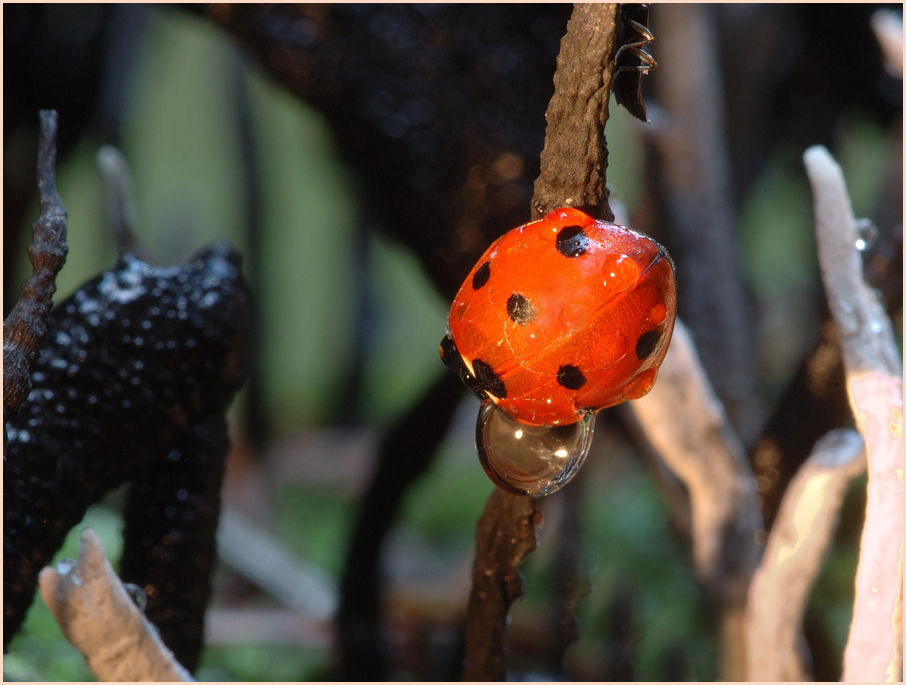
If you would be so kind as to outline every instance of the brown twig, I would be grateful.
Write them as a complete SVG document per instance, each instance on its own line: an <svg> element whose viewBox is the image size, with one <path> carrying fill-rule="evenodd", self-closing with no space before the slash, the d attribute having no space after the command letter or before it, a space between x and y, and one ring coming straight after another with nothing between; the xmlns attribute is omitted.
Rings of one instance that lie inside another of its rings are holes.
<svg viewBox="0 0 906 685"><path fill-rule="evenodd" d="M495 488L479 520L476 532L476 556L472 574L472 586L467 609L467 622L463 679L467 681L506 681L505 644L505 630L509 608L512 602L522 594L522 580L518 570L523 559L537 544L535 530L541 519L539 500L507 493Z"/></svg>
<svg viewBox="0 0 906 685"><path fill-rule="evenodd" d="M847 381L847 390L858 428L865 441L868 458L867 508L856 579L856 594L849 638L844 654L844 680L897 680L902 675L902 568L903 552L904 460L902 448L902 369L889 318L874 293L864 282L856 226L841 169L824 147L817 146L807 149L803 157L813 192L819 263L830 310L838 328Z"/></svg>
<svg viewBox="0 0 906 685"><path fill-rule="evenodd" d="M608 192L605 184L607 159L604 129L609 113L609 100L613 76L612 58L616 48L616 29L618 5L576 4L562 41L554 79L555 90L545 115L547 123L544 148L540 160L540 174L535 183L532 204L532 217L537 218L560 206L574 206L594 216L612 220L613 215L608 204Z"/></svg>
<svg viewBox="0 0 906 685"><path fill-rule="evenodd" d="M575 206L596 216L612 219L605 182L607 158L604 135L613 71L612 59L616 46L617 4L576 4L561 44L554 81L555 91L547 110L547 128L539 178L535 182L531 214L536 218L559 206ZM535 528L542 520L538 501L495 490L485 507L476 529L476 557L473 569L473 585L468 605L465 642L464 675L465 680L506 680L505 629L510 604L523 592L518 569L523 557L536 547Z"/></svg>
<svg viewBox="0 0 906 685"><path fill-rule="evenodd" d="M4 323L3 366L4 411L7 415L16 411L31 391L30 366L47 331L46 319L52 304L52 297L56 289L55 278L64 264L68 248L66 242L67 214L55 185L57 114L55 110L41 110L39 114L40 122L40 134L37 166L40 213L33 225L33 240L27 249L34 273L24 284L18 300Z"/></svg>

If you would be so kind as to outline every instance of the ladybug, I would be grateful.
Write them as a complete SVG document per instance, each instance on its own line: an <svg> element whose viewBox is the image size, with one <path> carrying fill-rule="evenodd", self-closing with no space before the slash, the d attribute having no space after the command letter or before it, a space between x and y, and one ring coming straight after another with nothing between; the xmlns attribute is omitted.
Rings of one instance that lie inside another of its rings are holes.
<svg viewBox="0 0 906 685"><path fill-rule="evenodd" d="M559 208L536 220L517 227L497 239L480 258L459 289L450 309L447 332L440 346L440 356L480 398L493 403L517 421L531 425L563 425L575 423L588 413L645 395L651 388L672 336L676 312L675 268L666 250L654 240L631 229L591 217L574 208Z"/></svg>

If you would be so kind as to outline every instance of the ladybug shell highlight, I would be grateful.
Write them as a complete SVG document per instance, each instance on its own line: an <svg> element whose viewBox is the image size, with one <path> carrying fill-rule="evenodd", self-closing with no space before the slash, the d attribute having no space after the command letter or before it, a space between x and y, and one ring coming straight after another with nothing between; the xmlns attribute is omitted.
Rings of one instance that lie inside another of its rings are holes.
<svg viewBox="0 0 906 685"><path fill-rule="evenodd" d="M651 389L672 334L677 309L673 263L664 248L651 239L628 228L595 219L574 208L560 208L504 234L489 247L466 278L451 306L447 335L441 343L441 357L480 398L489 400L520 422L532 425L572 424L589 412L643 396Z"/></svg>

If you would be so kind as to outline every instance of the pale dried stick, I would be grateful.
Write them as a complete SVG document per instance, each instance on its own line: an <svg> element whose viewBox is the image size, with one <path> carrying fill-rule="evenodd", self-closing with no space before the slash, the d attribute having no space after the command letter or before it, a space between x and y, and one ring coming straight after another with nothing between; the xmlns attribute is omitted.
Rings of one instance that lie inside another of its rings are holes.
<svg viewBox="0 0 906 685"><path fill-rule="evenodd" d="M888 9L879 9L872 14L871 21L871 26L883 55L886 67L891 74L899 78L903 77L903 24L902 15Z"/></svg>
<svg viewBox="0 0 906 685"><path fill-rule="evenodd" d="M671 343L653 389L644 397L628 404L652 446L667 465L685 484L690 497L694 566L701 580L725 597L744 595L759 557L755 542L756 536L762 525L754 478L747 464L742 446L728 423L725 412L707 380L688 330L681 321L677 320Z"/></svg>
<svg viewBox="0 0 906 685"><path fill-rule="evenodd" d="M880 302L863 280L861 258L856 245L859 238L841 169L824 147L814 146L804 152L804 161L813 192L819 262L830 311L838 328L847 381L847 390L858 428L865 440L868 462L867 506L857 571L853 617L844 656L844 680L876 681L900 679L902 671L902 579L904 495L902 437L902 369L890 322Z"/></svg>
<svg viewBox="0 0 906 685"><path fill-rule="evenodd" d="M677 320L670 347L660 370L658 380L649 394L628 404L647 439L660 457L685 485L689 494L693 560L696 574L721 607L722 653L721 678L740 681L744 676L744 649L743 628L747 590L761 553L756 539L763 527L754 477L749 467L740 441L729 424L723 407L710 386L688 331L681 321Z"/></svg>
<svg viewBox="0 0 906 685"><path fill-rule="evenodd" d="M59 562L56 567L48 566L41 571L39 581L41 596L52 611L65 636L84 656L88 665L100 681L193 681L192 677L175 659L170 651L161 641L156 629L144 616L129 595L108 561L101 541L93 530L87 528L82 532L78 559L74 562Z"/></svg>
<svg viewBox="0 0 906 685"><path fill-rule="evenodd" d="M817 441L811 454L787 487L768 541L764 556L749 589L746 624L747 662L747 681L802 681L810 679L808 664L804 662L802 622L810 591L827 555L839 517L841 505L851 481L865 470L864 443L859 433L850 429L835 429Z"/></svg>

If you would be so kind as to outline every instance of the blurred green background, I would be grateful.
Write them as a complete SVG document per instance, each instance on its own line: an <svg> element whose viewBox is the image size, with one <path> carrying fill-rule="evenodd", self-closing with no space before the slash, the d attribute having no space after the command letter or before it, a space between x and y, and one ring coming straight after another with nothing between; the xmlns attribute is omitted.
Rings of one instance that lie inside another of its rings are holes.
<svg viewBox="0 0 906 685"><path fill-rule="evenodd" d="M327 123L249 64L242 61L260 174L262 273L247 273L258 291L265 413L278 435L313 433L332 420L357 334L353 264L357 225L369 212L357 199L354 181L339 162ZM154 8L130 92L122 151L133 173L141 242L160 263L179 263L210 240L225 239L245 251L242 163L231 102L230 67L241 60L233 46L208 22L172 8ZM712 680L716 675L718 630L688 564L688 551L671 530L665 505L639 455L618 450L602 433L583 475L581 571L589 587L576 609L582 635L567 657L577 664L617 659L600 651L608 644L626 644L635 679L655 681L676 670L691 679ZM819 319L812 300L818 286L809 192L799 150L776 149L766 173L742 202L742 247L747 279L760 314L761 398L768 407L813 337ZM442 372L436 348L444 329L446 306L407 251L369 231L367 283L374 305L365 348L363 401L356 422L367 433L388 425ZM470 438L477 402L469 398L427 476L409 493L401 523L388 552L393 573L422 559L428 570L452 568L471 559L475 523L492 488L478 464ZM295 555L337 580L343 560L361 474L338 474L336 479L313 484L290 479L270 489L268 526ZM58 171L59 190L69 214L69 256L58 281L57 301L115 260L116 252L106 224L103 186L95 161L98 142L86 138ZM288 644L261 640L252 634L209 644L197 675L200 680L294 680L324 677L333 654L322 644ZM37 599L3 662L7 680L93 680L80 655L64 639L41 599ZM857 217L870 212L882 181L885 133L857 115L847 121L834 153L844 167ZM850 535L836 544L815 590L809 618L840 653L848 628L856 550ZM609 183L630 213L641 201L641 142L638 125L620 108L613 108L607 132L610 149ZM543 529L540 548L525 561L526 596L514 606L513 625L532 624L549 609L557 530L555 511ZM91 509L84 523L99 532L113 561L119 556L121 526L114 497ZM237 604L234 578L219 569L213 607ZM516 676L547 678L524 654L513 663ZM73 531L57 558L76 557L80 526ZM629 638L614 626L632 595ZM858 513L860 483L848 499L847 508ZM23 254L22 279L29 272ZM395 677L412 678L403 668Z"/></svg>

